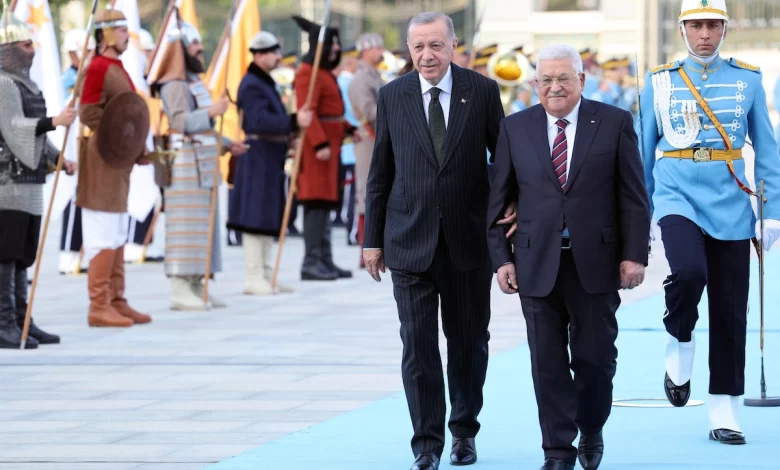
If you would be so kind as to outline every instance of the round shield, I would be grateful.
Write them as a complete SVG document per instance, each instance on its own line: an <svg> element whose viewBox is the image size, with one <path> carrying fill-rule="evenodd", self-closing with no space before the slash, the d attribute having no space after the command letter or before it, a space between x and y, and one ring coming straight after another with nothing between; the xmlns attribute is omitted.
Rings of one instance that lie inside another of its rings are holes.
<svg viewBox="0 0 780 470"><path fill-rule="evenodd" d="M116 96L109 101L105 108L97 130L97 144L98 152L107 165L117 168L132 166L145 149L147 138L150 128L150 118L147 104L141 96L134 92L126 92Z"/></svg>

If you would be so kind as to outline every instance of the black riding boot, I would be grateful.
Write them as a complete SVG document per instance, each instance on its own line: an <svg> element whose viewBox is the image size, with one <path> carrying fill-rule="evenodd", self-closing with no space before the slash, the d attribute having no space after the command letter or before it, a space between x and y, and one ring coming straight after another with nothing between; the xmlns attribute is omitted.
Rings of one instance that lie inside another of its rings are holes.
<svg viewBox="0 0 780 470"><path fill-rule="evenodd" d="M0 263L0 348L9 349L20 349L22 333L16 322L15 315L15 279L16 267L14 262L8 263ZM37 340L28 335L28 339L26 345L26 349L33 349L37 348L38 344Z"/></svg>
<svg viewBox="0 0 780 470"><path fill-rule="evenodd" d="M322 255L322 260L327 269L332 272L336 273L338 278L352 278L352 272L347 270L342 269L335 265L333 261L332 244L331 238L332 236L332 224L330 223L329 216L326 220L325 228L321 240L320 248Z"/></svg>
<svg viewBox="0 0 780 470"><path fill-rule="evenodd" d="M301 272L301 280L326 281L337 280L337 274L328 269L323 262L322 257L321 242L326 225L328 216L328 211L324 209L304 207L304 231L303 235L305 246L305 255Z"/></svg>
<svg viewBox="0 0 780 470"><path fill-rule="evenodd" d="M18 328L23 329L27 306L28 285L27 282L27 270L17 266L15 281L15 293L16 321ZM42 345L47 344L60 344L60 338L58 335L50 334L40 329L31 318L28 336L34 338Z"/></svg>

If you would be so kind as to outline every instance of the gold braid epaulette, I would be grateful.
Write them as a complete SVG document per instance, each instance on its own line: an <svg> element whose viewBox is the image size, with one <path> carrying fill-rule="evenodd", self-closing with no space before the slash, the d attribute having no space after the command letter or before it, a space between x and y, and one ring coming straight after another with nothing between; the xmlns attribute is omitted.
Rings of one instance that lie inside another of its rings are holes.
<svg viewBox="0 0 780 470"><path fill-rule="evenodd" d="M656 73L665 70L672 70L678 68L679 68L679 64L676 62L673 62L661 65L660 65L651 69L651 73L655 74Z"/></svg>

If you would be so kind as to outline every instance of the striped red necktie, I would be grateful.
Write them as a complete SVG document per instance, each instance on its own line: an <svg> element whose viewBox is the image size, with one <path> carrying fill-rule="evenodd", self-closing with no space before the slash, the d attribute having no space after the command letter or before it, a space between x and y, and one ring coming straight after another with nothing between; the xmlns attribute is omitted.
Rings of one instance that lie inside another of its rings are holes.
<svg viewBox="0 0 780 470"><path fill-rule="evenodd" d="M556 122L558 129L557 135L554 140L552 152L552 159L554 171L561 187L561 189L565 189L567 178L566 166L568 157L567 144L565 129L569 122L565 119L561 119Z"/></svg>

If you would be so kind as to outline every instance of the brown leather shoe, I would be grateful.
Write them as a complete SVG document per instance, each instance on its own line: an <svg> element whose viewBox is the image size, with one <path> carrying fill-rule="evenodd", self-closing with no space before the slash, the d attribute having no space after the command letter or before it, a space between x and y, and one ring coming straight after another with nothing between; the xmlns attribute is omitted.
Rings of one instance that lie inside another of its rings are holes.
<svg viewBox="0 0 780 470"><path fill-rule="evenodd" d="M90 301L88 317L88 324L92 327L129 327L133 325L132 320L121 315L111 306L109 284L116 253L115 250L104 249L90 261L88 271L88 290Z"/></svg>
<svg viewBox="0 0 780 470"><path fill-rule="evenodd" d="M132 308L124 297L125 287L124 247L124 245L115 251L115 255L110 277L110 298L111 307L124 317L129 318L135 324L144 324L152 322L151 316L139 312Z"/></svg>

